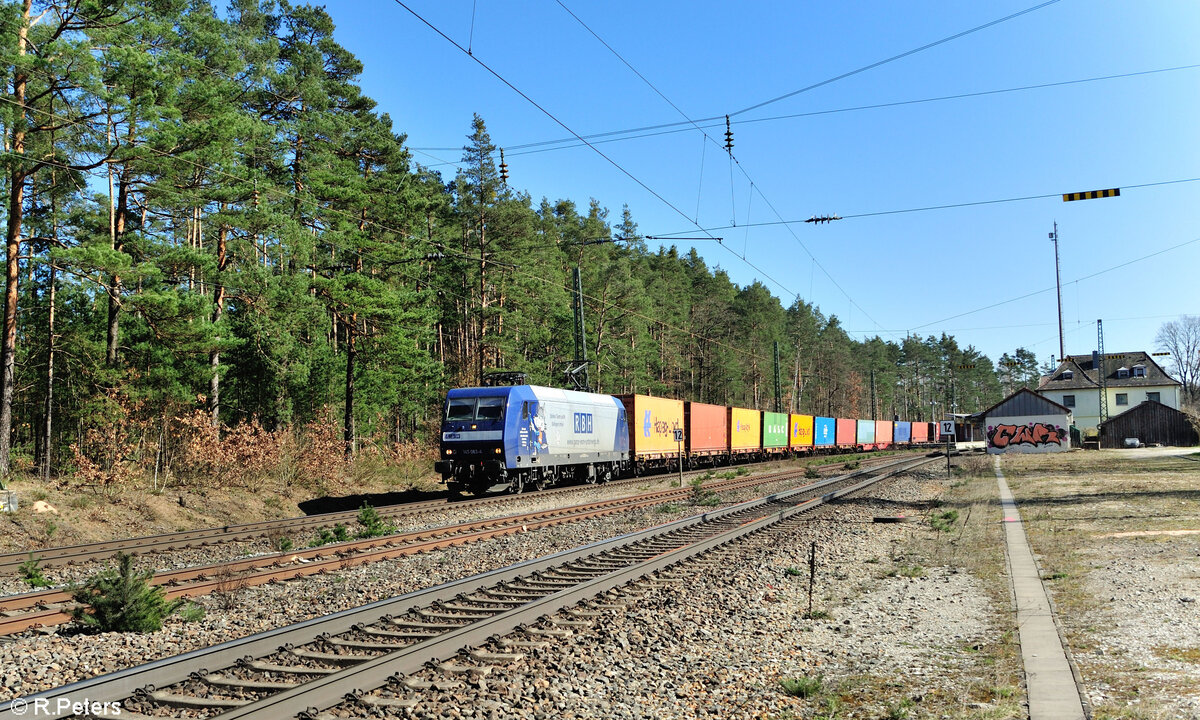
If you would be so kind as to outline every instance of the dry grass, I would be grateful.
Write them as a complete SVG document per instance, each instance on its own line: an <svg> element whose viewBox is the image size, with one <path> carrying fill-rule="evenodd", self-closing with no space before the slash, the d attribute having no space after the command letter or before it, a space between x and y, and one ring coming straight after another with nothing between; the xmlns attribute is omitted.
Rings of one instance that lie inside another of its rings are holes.
<svg viewBox="0 0 1200 720"><path fill-rule="evenodd" d="M1113 629L1114 619L1126 626L1135 625L1142 613L1124 604L1128 598L1096 595L1103 584L1105 568L1115 563L1136 568L1146 562L1149 576L1161 571L1154 568L1187 563L1191 537L1154 534L1132 537L1112 537L1113 533L1200 528L1200 465L1190 460L1130 451L1105 451L1048 455L1005 456L1002 467L1017 498L1028 534L1089 692L1102 691L1107 698L1095 708L1096 720L1153 720L1177 717L1176 699L1194 696L1198 672L1188 672L1186 667L1200 665L1200 648L1160 646L1129 654L1127 637L1120 646L1111 642L1116 633L1132 631ZM1154 560L1130 558L1140 548L1151 549Z"/></svg>

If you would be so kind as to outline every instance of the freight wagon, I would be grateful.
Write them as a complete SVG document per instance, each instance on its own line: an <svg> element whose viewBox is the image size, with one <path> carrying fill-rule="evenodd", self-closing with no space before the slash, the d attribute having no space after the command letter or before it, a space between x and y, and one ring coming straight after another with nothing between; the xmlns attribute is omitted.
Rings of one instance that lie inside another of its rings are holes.
<svg viewBox="0 0 1200 720"><path fill-rule="evenodd" d="M913 444L931 442L929 432L931 423L919 422L913 422L911 425L911 441Z"/></svg>
<svg viewBox="0 0 1200 720"><path fill-rule="evenodd" d="M764 456L774 456L787 455L789 451L789 428L788 415L784 413L763 412L761 422L762 431L761 442L761 447Z"/></svg>
<svg viewBox="0 0 1200 720"><path fill-rule="evenodd" d="M909 445L912 441L912 429L913 423L901 421L894 422L893 438L896 445Z"/></svg>
<svg viewBox="0 0 1200 720"><path fill-rule="evenodd" d="M876 420L874 435L876 449L883 449L891 446L893 442L893 421L880 421Z"/></svg>
<svg viewBox="0 0 1200 720"><path fill-rule="evenodd" d="M812 451L814 447L814 431L815 419L813 415L791 414L790 419L789 446L793 453L799 453Z"/></svg>
<svg viewBox="0 0 1200 720"><path fill-rule="evenodd" d="M684 402L679 400L634 394L617 396L625 411L628 421L628 445L635 472L640 473L653 468L666 468L677 462L683 447L675 441L675 430L684 430Z"/></svg>
<svg viewBox="0 0 1200 720"><path fill-rule="evenodd" d="M853 419L843 418L836 418L836 445L839 449L848 450L856 449L857 445L857 421Z"/></svg>
<svg viewBox="0 0 1200 720"><path fill-rule="evenodd" d="M685 448L687 455L687 464L691 469L702 464L716 464L727 458L729 450L727 407L694 402L686 402L684 407L685 429Z"/></svg>
<svg viewBox="0 0 1200 720"><path fill-rule="evenodd" d="M760 454L762 446L762 437L761 433L762 417L761 411L743 408L729 407L727 416L730 442L729 452L731 456L746 455L756 457Z"/></svg>

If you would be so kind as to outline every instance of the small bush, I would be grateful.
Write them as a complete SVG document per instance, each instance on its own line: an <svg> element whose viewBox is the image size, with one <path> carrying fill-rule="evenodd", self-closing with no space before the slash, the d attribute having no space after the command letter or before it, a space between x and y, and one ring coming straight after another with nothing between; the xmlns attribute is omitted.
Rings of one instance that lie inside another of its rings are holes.
<svg viewBox="0 0 1200 720"><path fill-rule="evenodd" d="M832 618L831 614L824 610L814 610L810 612L806 612L802 615L802 619L813 620L827 620Z"/></svg>
<svg viewBox="0 0 1200 720"><path fill-rule="evenodd" d="M845 470L855 470L859 469L861 465L861 461L856 459L855 461L845 463Z"/></svg>
<svg viewBox="0 0 1200 720"><path fill-rule="evenodd" d="M913 565L903 565L898 568L896 572L899 575L903 577L913 578L924 577L926 576L926 571L920 564L915 564Z"/></svg>
<svg viewBox="0 0 1200 720"><path fill-rule="evenodd" d="M802 569L793 566L785 569L785 573L789 576L797 577L805 575Z"/></svg>
<svg viewBox="0 0 1200 720"><path fill-rule="evenodd" d="M937 513L930 517L930 524L933 530L940 532L949 532L953 530L953 526L959 517L958 510L948 510L948 511Z"/></svg>
<svg viewBox="0 0 1200 720"><path fill-rule="evenodd" d="M180 619L188 623L198 622L204 619L206 612L203 606L193 602L190 602L179 611Z"/></svg>
<svg viewBox="0 0 1200 720"><path fill-rule="evenodd" d="M889 720L903 720L909 717L910 710L914 703L910 698L905 698L897 703L889 703L887 716Z"/></svg>
<svg viewBox="0 0 1200 720"><path fill-rule="evenodd" d="M790 696L804 698L813 697L822 691L822 676L812 677L787 678L780 680L780 686L784 693Z"/></svg>
<svg viewBox="0 0 1200 720"><path fill-rule="evenodd" d="M309 547L316 547L337 542L345 542L350 540L348 529L345 525L338 523L332 528L321 528L312 542L310 542Z"/></svg>
<svg viewBox="0 0 1200 720"><path fill-rule="evenodd" d="M150 586L147 581L154 575L152 571L135 571L132 556L120 552L117 556L117 567L104 570L72 591L72 598L81 605L71 610L73 619L83 625L104 632L154 632L160 630L164 619L182 606L183 600L168 601L162 588Z"/></svg>
<svg viewBox="0 0 1200 720"><path fill-rule="evenodd" d="M24 581L28 585L32 588L38 589L50 587L51 583L46 579L39 565L39 560L31 553L28 559L20 564L18 568L18 574Z"/></svg>
<svg viewBox="0 0 1200 720"><path fill-rule="evenodd" d="M804 475L805 479L817 479L821 477L820 473L815 467L810 465L811 466L806 467Z"/></svg>
<svg viewBox="0 0 1200 720"><path fill-rule="evenodd" d="M363 505L360 509L357 518L358 522L362 529L357 535L358 538L369 538L393 534L397 531L395 526L385 522L376 509L364 501Z"/></svg>
<svg viewBox="0 0 1200 720"><path fill-rule="evenodd" d="M656 507L655 512L661 514L668 514L676 512L681 509L679 505L672 503L666 503Z"/></svg>

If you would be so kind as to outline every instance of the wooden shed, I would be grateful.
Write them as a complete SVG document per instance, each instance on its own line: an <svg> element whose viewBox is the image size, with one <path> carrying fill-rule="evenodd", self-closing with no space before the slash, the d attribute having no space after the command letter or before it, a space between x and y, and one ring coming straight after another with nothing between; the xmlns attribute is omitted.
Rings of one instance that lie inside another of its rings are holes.
<svg viewBox="0 0 1200 720"><path fill-rule="evenodd" d="M983 417L986 428L987 452L997 454L1010 452L1023 453L1040 453L1065 451L1072 448L1070 429L1073 419L1070 409L1046 398L1026 388L1021 388L1008 397L974 417Z"/></svg>
<svg viewBox="0 0 1200 720"><path fill-rule="evenodd" d="M1143 444L1159 444L1173 446L1194 446L1200 443L1200 437L1183 412L1155 401L1144 401L1138 405L1100 424L1100 443L1102 448L1126 448L1125 440L1135 438Z"/></svg>

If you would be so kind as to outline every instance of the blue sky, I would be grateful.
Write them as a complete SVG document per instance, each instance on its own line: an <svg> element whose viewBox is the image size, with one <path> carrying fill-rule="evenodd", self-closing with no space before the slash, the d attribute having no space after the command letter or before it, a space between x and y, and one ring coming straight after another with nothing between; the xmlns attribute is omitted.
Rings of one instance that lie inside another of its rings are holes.
<svg viewBox="0 0 1200 720"><path fill-rule="evenodd" d="M1158 326L1183 314L1200 314L1200 182L1163 183L1200 178L1200 67L1156 72L1200 63L1200 4L1178 0L1062 0L911 55L757 108L750 107L1037 6L1042 2L728 2L404 0L428 25L393 0L328 2L338 40L365 63L362 85L407 137L417 161L452 177L475 112L484 117L494 143L505 148L513 186L539 198L600 201L615 222L626 203L644 235L723 238L679 242L745 285L759 278L788 306L796 295L838 316L855 337L950 333L993 358L1024 345L1044 361L1058 352L1051 229L1059 224L1067 353L1089 353L1096 345L1095 319L1103 318L1107 351L1151 349ZM518 147L572 136L569 132L429 26L448 36L580 136L731 114L736 165L722 149L724 124L701 123L709 139L691 125L587 145ZM1137 76L918 103L914 101L1132 73ZM1122 187L1120 198L1063 203L1059 193ZM829 224L780 223L829 213L845 218Z"/></svg>

